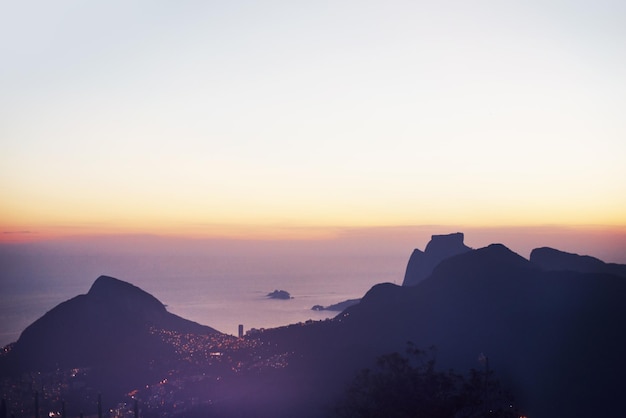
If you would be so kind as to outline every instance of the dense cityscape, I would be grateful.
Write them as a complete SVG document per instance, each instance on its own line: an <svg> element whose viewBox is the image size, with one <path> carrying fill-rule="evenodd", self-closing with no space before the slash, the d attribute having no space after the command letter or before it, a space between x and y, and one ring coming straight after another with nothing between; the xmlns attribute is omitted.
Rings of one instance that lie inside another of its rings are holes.
<svg viewBox="0 0 626 418"><path fill-rule="evenodd" d="M136 407L141 411L141 416L152 417L184 416L196 408L206 407L219 400L221 383L242 374L261 373L271 369L281 369L288 366L291 353L275 353L276 349L257 337L265 330L252 329L240 338L221 333L206 335L184 333L152 327L150 331L173 348L176 355L166 364L154 364L154 368L162 371L162 378L150 384L132 389L119 399L104 400L112 406L97 413L102 407L99 402L102 397L98 388L93 385L92 368L74 368L67 370L58 369L50 372L35 372L22 374L19 378L2 378L0 392L8 416L29 416L69 417L78 416L89 417L104 416L112 418L134 417ZM12 344L4 348L2 355L7 355L11 350ZM76 405L82 406L80 411L75 410Z"/></svg>

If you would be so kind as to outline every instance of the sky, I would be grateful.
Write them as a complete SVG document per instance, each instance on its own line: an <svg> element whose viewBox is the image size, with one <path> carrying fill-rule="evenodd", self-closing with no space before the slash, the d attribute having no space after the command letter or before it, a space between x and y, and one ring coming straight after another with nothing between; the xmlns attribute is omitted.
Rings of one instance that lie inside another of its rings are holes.
<svg viewBox="0 0 626 418"><path fill-rule="evenodd" d="M338 228L396 227L406 225L452 225L471 228L538 227L593 228L626 237L626 3L622 1L267 1L92 1L6 1L0 20L0 241L9 242L83 235L142 234L213 237L294 238L327 236Z"/></svg>

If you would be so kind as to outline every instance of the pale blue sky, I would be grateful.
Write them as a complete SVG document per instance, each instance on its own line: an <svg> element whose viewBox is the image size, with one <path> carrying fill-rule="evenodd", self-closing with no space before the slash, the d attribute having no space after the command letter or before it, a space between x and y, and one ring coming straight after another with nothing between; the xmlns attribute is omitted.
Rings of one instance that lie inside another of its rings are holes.
<svg viewBox="0 0 626 418"><path fill-rule="evenodd" d="M308 225L493 224L626 224L626 3L616 1L434 2L404 1L286 2L26 1L4 3L0 24L0 191L5 197L0 205L3 229L34 229L69 224L148 229L157 225L175 228L197 223L217 225Z"/></svg>

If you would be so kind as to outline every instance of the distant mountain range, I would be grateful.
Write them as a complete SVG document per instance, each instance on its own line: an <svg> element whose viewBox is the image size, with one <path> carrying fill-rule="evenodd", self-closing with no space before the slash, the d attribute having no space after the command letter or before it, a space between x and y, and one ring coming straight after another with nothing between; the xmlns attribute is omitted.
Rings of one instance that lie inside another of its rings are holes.
<svg viewBox="0 0 626 418"><path fill-rule="evenodd" d="M180 399L210 397L212 402L179 404L194 405L183 416L247 416L331 416L331 406L358 369L373 366L378 355L404 350L408 340L424 349L435 345L437 366L443 370L451 368L461 372L482 367L477 359L487 357L498 378L515 396L518 407L532 417L599 416L608 417L623 416L622 398L626 373L626 274L625 265L608 264L596 259L542 247L533 251L528 261L499 243L475 250L463 245L463 234L436 235L423 252L416 249L409 261L403 287L385 283L374 286L361 300L332 319L272 329L238 339L170 314L156 298L131 285L109 277L99 277L89 292L57 306L25 330L19 339L0 356L0 376L11 376L28 371L84 367L117 371L92 382L113 387L125 376L125 392L136 386L138 395L147 399L146 388L166 375L181 381L176 393ZM172 360L176 346L162 338L167 329L186 341L211 341L213 351L221 346L219 356L235 359L209 384L206 379L221 363L215 363L212 350L198 361L200 348L193 350L193 368L172 375L174 368L182 369L182 357Z"/></svg>

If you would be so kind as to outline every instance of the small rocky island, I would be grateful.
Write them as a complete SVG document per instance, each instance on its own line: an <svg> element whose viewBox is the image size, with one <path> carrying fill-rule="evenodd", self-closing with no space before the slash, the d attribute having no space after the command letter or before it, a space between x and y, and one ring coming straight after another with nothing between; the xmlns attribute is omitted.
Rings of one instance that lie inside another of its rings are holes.
<svg viewBox="0 0 626 418"><path fill-rule="evenodd" d="M292 299L291 295L287 291L283 290L274 290L274 291L267 294L267 297L272 299L276 299L285 300Z"/></svg>

